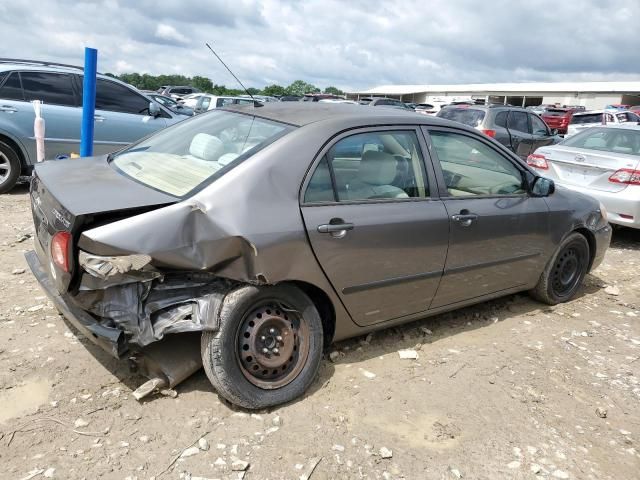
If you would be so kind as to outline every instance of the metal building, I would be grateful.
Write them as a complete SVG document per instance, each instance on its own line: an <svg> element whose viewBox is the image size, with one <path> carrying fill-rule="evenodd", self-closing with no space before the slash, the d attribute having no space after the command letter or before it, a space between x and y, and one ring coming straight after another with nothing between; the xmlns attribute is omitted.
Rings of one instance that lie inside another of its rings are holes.
<svg viewBox="0 0 640 480"><path fill-rule="evenodd" d="M571 82L549 83L509 83L442 85L385 85L362 91L347 93L348 98L359 99L364 97L383 96L416 103L449 102L473 99L480 99L488 103L501 103L522 106L530 106L544 104L575 105L583 106L587 109L600 109L612 104L635 105L640 104L640 81L634 82Z"/></svg>

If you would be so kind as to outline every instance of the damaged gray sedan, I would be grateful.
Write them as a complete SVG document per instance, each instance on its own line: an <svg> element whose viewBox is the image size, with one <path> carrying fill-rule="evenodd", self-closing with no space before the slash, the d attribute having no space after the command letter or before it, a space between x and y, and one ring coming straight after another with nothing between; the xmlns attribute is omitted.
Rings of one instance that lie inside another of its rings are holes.
<svg viewBox="0 0 640 480"><path fill-rule="evenodd" d="M305 392L317 374L324 346L338 340L511 293L527 291L550 305L572 299L587 272L601 262L612 235L603 206L589 197L555 187L500 144L460 124L401 111L368 109L353 105L278 103L213 111L178 124L111 156L47 162L36 166L31 186L32 208L36 231L35 251L26 255L32 270L60 311L87 337L118 358L143 355L167 341L199 331L200 349L186 348L165 349L159 356L172 356L190 374L202 366L219 395L246 408L261 408L292 400ZM153 384L176 384L185 374Z"/></svg>

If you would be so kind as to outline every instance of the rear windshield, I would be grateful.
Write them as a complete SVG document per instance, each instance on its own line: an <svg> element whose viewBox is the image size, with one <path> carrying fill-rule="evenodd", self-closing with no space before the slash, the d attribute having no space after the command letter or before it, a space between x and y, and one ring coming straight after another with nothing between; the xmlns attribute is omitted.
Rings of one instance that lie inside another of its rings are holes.
<svg viewBox="0 0 640 480"><path fill-rule="evenodd" d="M485 112L481 110L466 108L445 108L438 113L439 117L459 122L472 127L476 127L481 124L485 116Z"/></svg>
<svg viewBox="0 0 640 480"><path fill-rule="evenodd" d="M602 113L595 113L591 114L585 114L573 115L570 123L573 124L599 123L602 121Z"/></svg>
<svg viewBox="0 0 640 480"><path fill-rule="evenodd" d="M634 155L640 155L640 130L634 130L626 128L591 127L563 141L561 145L577 148L615 153Z"/></svg>
<svg viewBox="0 0 640 480"><path fill-rule="evenodd" d="M119 172L149 187L177 197L186 197L202 188L266 146L292 130L291 126L247 115L221 110L216 110L181 122L154 135L124 150L113 157L111 163Z"/></svg>
<svg viewBox="0 0 640 480"><path fill-rule="evenodd" d="M563 109L547 109L544 113L545 116L563 116L569 113L571 113L567 110Z"/></svg>

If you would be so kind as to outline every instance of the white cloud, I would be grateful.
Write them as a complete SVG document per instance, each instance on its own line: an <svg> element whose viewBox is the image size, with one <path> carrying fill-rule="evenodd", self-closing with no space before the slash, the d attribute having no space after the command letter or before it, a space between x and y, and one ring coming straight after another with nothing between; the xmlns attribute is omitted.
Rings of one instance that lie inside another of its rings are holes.
<svg viewBox="0 0 640 480"><path fill-rule="evenodd" d="M475 0L307 0L294 1L282 0L138 0L100 0L80 2L73 0L39 0L37 16L27 2L0 2L0 56L39 59L81 64L84 45L99 49L99 71L123 72L123 68L150 74L173 73L208 76L214 83L232 85L234 81L203 44L209 42L247 86L261 87L268 83L288 84L300 78L319 86L334 85L344 89L369 87L382 84L461 83L487 82L640 79L640 52L636 40L640 15L639 0L584 0L579 3L544 0L479 2Z"/></svg>
<svg viewBox="0 0 640 480"><path fill-rule="evenodd" d="M187 44L189 43L187 38L176 30L173 26L161 23L157 25L155 36L161 40L165 40L169 42L174 42L180 44Z"/></svg>

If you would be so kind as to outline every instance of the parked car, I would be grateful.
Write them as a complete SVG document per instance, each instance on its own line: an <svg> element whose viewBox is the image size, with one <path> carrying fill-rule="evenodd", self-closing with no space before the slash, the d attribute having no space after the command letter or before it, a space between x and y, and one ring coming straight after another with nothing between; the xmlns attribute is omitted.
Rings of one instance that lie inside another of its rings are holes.
<svg viewBox="0 0 640 480"><path fill-rule="evenodd" d="M636 105L629 108L629 111L635 114L640 116L640 105Z"/></svg>
<svg viewBox="0 0 640 480"><path fill-rule="evenodd" d="M344 99L344 97L336 95L330 94L312 93L314 94L306 94L302 97L301 101L308 102L317 102L324 99Z"/></svg>
<svg viewBox="0 0 640 480"><path fill-rule="evenodd" d="M0 194L11 190L21 175L30 175L32 167L36 162L36 144L34 136L34 123L35 115L31 100L43 101L42 113L45 123L45 152L48 159L79 152L82 109L83 70L79 67L32 61L0 59ZM110 77L98 74L97 85L94 140L94 152L99 155L117 150L147 135L185 118L152 101L130 86Z"/></svg>
<svg viewBox="0 0 640 480"><path fill-rule="evenodd" d="M476 106L454 106L446 107L438 112L437 117L459 122L474 128L493 138L514 152L524 160L539 147L559 142L561 140L556 131L550 129L540 117L523 108L500 105Z"/></svg>
<svg viewBox="0 0 640 480"><path fill-rule="evenodd" d="M192 116L194 113L193 109L178 102L172 98L162 95L154 93L147 93L147 96L153 100L169 109L173 112L179 114L188 116Z"/></svg>
<svg viewBox="0 0 640 480"><path fill-rule="evenodd" d="M177 338L185 332L201 332L201 356L207 376L221 397L246 408L267 408L301 396L314 381L327 343L524 290L548 305L568 301L576 294L586 273L601 263L612 232L600 203L590 197L558 188L504 147L466 125L400 110L337 104L314 109L302 104L270 103L262 107L235 105L187 120L111 156L38 164L30 187L35 229L35 251L27 254L29 266L58 309L91 340L119 358L144 357L145 347L163 338ZM201 368L195 360L190 371Z"/></svg>
<svg viewBox="0 0 640 480"><path fill-rule="evenodd" d="M381 97L374 97L365 105L373 107L381 107L394 108L409 111L414 111L408 108L402 101L391 98ZM362 104L362 100L360 103Z"/></svg>
<svg viewBox="0 0 640 480"><path fill-rule="evenodd" d="M630 111L604 110L594 110L583 112L577 112L573 114L568 127L566 137L571 136L585 129L605 123L610 124L618 124L631 122L636 123L640 122L640 116ZM605 121L603 123L603 115Z"/></svg>
<svg viewBox="0 0 640 480"><path fill-rule="evenodd" d="M157 93L176 99L181 99L187 96L192 94L201 92L198 88L190 86L166 86L163 90Z"/></svg>
<svg viewBox="0 0 640 480"><path fill-rule="evenodd" d="M203 94L198 100L194 110L195 114L199 114L210 110L223 107L234 104L253 104L254 101L250 98L226 96L219 96L207 94Z"/></svg>
<svg viewBox="0 0 640 480"><path fill-rule="evenodd" d="M335 103L350 104L354 104L358 105L358 102L354 101L355 100L341 99L322 99L317 103Z"/></svg>
<svg viewBox="0 0 640 480"><path fill-rule="evenodd" d="M196 93L184 96L185 97L175 100L179 103L184 106L193 109L195 109L199 99L204 95L206 95L206 93L201 92L197 93Z"/></svg>
<svg viewBox="0 0 640 480"><path fill-rule="evenodd" d="M445 104L444 102L439 103L433 102L435 103L425 103L417 104L415 108L415 112L428 115L436 115L441 109Z"/></svg>
<svg viewBox="0 0 640 480"><path fill-rule="evenodd" d="M280 100L277 98L272 96L264 95L253 95L253 99L254 99L259 102L263 103L272 102L277 102ZM252 100L252 97L248 95L240 95L239 99L240 98L242 98Z"/></svg>
<svg viewBox="0 0 640 480"><path fill-rule="evenodd" d="M578 111L572 108L555 107L551 108L547 108L541 115L541 117L550 128L557 130L559 134L563 135L567 133L568 126L572 117L573 113Z"/></svg>
<svg viewBox="0 0 640 480"><path fill-rule="evenodd" d="M640 125L624 123L589 128L556 145L541 148L527 158L527 163L539 173L572 190L590 195L600 201L607 208L609 223L636 228L640 228Z"/></svg>
<svg viewBox="0 0 640 480"><path fill-rule="evenodd" d="M284 102L300 101L303 97L302 96L294 95L284 95L280 97L279 101Z"/></svg>

